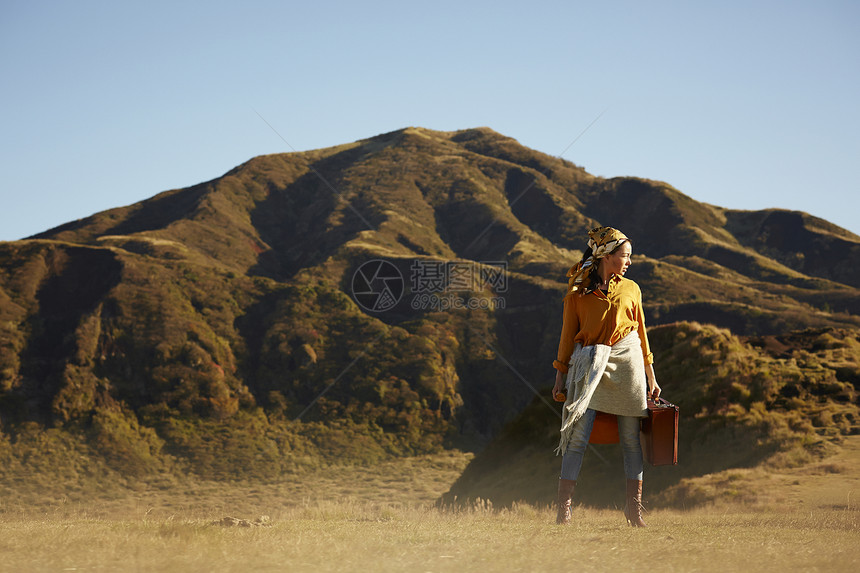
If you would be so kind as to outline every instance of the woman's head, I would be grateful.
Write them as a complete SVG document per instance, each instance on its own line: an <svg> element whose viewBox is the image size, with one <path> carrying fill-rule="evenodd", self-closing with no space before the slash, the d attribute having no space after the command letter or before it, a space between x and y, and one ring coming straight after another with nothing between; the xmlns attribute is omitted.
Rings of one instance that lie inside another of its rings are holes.
<svg viewBox="0 0 860 573"><path fill-rule="evenodd" d="M603 260L607 258L607 264L612 265L612 273L617 274L623 274L629 266L632 247L628 238L620 231L611 227L598 227L589 232L588 248L583 255L582 260L568 271L567 275L569 279L569 293L578 292L584 286L583 282L596 271Z"/></svg>

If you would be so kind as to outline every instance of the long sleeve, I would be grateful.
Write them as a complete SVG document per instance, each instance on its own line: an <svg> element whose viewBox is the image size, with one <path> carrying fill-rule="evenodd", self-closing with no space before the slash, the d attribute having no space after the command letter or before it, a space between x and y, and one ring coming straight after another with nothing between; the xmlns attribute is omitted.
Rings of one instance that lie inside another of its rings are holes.
<svg viewBox="0 0 860 573"><path fill-rule="evenodd" d="M650 345L648 339L645 324L643 306L640 293L639 300L636 309L636 320L638 324L638 329L644 361L646 365L653 364L654 361L653 354L650 349Z"/></svg>
<svg viewBox="0 0 860 573"><path fill-rule="evenodd" d="M564 298L563 321L562 329L558 348L557 359L553 362L553 366L559 371L566 374L568 370L568 364L575 345L574 340L574 336L579 330L579 322L575 310L575 303L573 295L569 295Z"/></svg>

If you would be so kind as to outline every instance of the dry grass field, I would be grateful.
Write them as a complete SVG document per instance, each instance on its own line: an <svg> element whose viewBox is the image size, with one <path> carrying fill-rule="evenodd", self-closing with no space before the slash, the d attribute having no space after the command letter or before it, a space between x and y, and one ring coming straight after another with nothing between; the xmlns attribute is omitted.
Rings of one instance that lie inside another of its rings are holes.
<svg viewBox="0 0 860 573"><path fill-rule="evenodd" d="M174 479L64 496L57 490L4 491L0 508L0 571L417 571L613 571L646 567L662 571L855 571L860 567L860 523L856 497L860 490L860 437L851 437L837 454L817 464L774 474L750 469L704 481L698 487L726 487L746 489L747 495L691 511L654 510L645 514L649 528L635 531L625 525L620 512L576 507L573 527L556 527L551 508L522 505L498 509L484 502L457 509L435 507L432 501L452 483L470 457L461 453L430 456L368 468L331 468L294 476L292 480L268 484L184 482ZM231 526L223 523L227 516L237 518Z"/></svg>
<svg viewBox="0 0 860 573"><path fill-rule="evenodd" d="M550 512L525 506L497 512L479 508L457 512L356 503L318 503L279 514L270 527L227 527L211 524L208 519L181 517L158 519L142 515L136 518L114 519L83 517L6 518L2 523L2 571L525 571L614 571L653 566L665 571L857 571L860 553L856 514L831 510L802 513L738 512L654 513L648 516L649 528L635 531L622 524L619 512L578 511L576 525L567 529L552 525Z"/></svg>

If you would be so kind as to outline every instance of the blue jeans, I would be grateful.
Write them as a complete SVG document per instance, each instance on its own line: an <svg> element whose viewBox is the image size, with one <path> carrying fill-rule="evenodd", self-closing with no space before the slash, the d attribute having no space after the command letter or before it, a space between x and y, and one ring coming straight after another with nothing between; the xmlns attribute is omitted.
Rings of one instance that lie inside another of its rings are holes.
<svg viewBox="0 0 860 573"><path fill-rule="evenodd" d="M620 442L622 450L625 474L628 479L642 480L644 466L640 440L640 417L617 416ZM594 410L588 409L575 425L572 431L571 438L566 450L563 454L560 478L564 479L576 480L580 472L583 458L586 450L596 414Z"/></svg>

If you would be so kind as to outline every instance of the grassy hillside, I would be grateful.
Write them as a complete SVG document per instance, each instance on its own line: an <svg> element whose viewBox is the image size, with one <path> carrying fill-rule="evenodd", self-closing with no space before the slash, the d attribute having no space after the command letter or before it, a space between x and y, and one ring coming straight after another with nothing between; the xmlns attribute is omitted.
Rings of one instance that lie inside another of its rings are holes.
<svg viewBox="0 0 860 573"><path fill-rule="evenodd" d="M566 270L579 259L586 231L600 223L620 227L633 238L636 255L629 276L642 285L649 325L696 321L760 340L763 347L803 329L850 334L860 328L860 238L809 215L779 211L743 213L696 202L668 184L636 178L598 179L570 162L538 153L486 128L447 133L410 128L323 150L256 157L213 180L66 224L23 241L0 244L0 455L9 469L20 463L66 464L76 472L95 466L136 474L181 471L208 477L245 476L271 480L297 467L314 467L344 458L363 463L450 449L481 450L551 381ZM402 280L402 298L384 311L366 310L355 296L355 277L365 263L385 260ZM852 370L835 353L820 359L841 384L852 384ZM765 399L750 388L751 400L728 392L729 403L753 416ZM445 273L434 288L419 284L416 267ZM753 347L730 343L729 362ZM765 412L762 433L783 428ZM715 376L713 365L703 365L697 375L708 381ZM802 403L787 401L779 406L800 416ZM796 371L799 380L814 380L812 367ZM708 424L730 414L716 411L703 415ZM455 299L474 303L472 308L446 308ZM447 272L474 272L473 281ZM797 334L807 345L819 335ZM486 280L495 268L500 282ZM855 396L839 407L854 408Z"/></svg>
<svg viewBox="0 0 860 573"><path fill-rule="evenodd" d="M684 322L651 329L656 369L665 397L680 407L678 466L645 467L649 503L654 506L691 507L744 494L735 487L705 488L700 478L733 469L760 467L784 469L811 463L837 451L846 436L860 436L860 331L825 328L801 332L783 337L757 337L743 339L715 326ZM553 499L561 459L552 453L558 442L559 404L551 408L537 399L483 451L479 453L444 499L448 502L480 498L502 505L518 501L549 503ZM617 504L623 497L623 469L618 445L590 446L576 490L580 502L600 506Z"/></svg>

